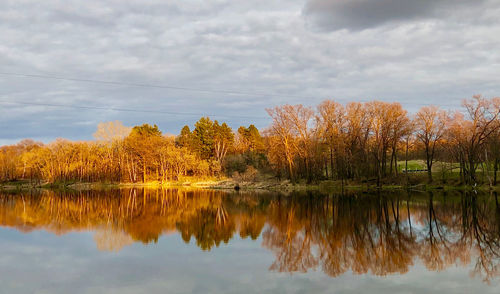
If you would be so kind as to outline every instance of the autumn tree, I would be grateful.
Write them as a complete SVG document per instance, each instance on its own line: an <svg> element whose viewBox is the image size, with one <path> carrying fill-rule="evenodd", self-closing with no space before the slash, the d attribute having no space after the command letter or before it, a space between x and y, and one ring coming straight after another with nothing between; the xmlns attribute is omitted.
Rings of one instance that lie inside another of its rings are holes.
<svg viewBox="0 0 500 294"><path fill-rule="evenodd" d="M233 147L234 143L234 135L231 128L225 123L220 124L216 120L213 125L213 133L214 135L213 139L215 160L222 166L225 158L229 150Z"/></svg>
<svg viewBox="0 0 500 294"><path fill-rule="evenodd" d="M191 132L188 126L184 126L176 139L177 146L181 147L185 147L198 155L200 158L209 162L211 171L215 174L219 173L224 165L223 164L227 154L234 147L234 134L231 128L225 123L220 124L217 120L213 121L208 117L202 117L195 123L193 131Z"/></svg>
<svg viewBox="0 0 500 294"><path fill-rule="evenodd" d="M486 99L480 95L476 95L471 99L462 101L465 109L466 116L460 113L456 113L452 120L449 134L451 139L455 142L456 147L460 156L459 160L464 173L465 181L470 184L477 183L476 171L479 163L483 157L485 150L485 144L488 138L500 128L499 120L500 112L500 98Z"/></svg>
<svg viewBox="0 0 500 294"><path fill-rule="evenodd" d="M263 139L258 129L252 124L247 127L241 126L238 129L238 133L240 141L240 146L241 146L240 150L243 152L261 152L265 149Z"/></svg>
<svg viewBox="0 0 500 294"><path fill-rule="evenodd" d="M392 121L391 140L391 148L392 150L390 162L390 175L394 170L395 175L398 176L398 150L399 146L404 146L407 144L400 144L407 135L413 133L414 127L407 115L407 111L402 108L401 104L397 103L393 103L391 106Z"/></svg>
<svg viewBox="0 0 500 294"><path fill-rule="evenodd" d="M429 183L432 183L432 168L437 145L445 134L448 117L446 112L441 110L436 106L431 106L427 107L422 107L416 115L415 118L416 135L419 141L423 144L426 158L426 164Z"/></svg>
<svg viewBox="0 0 500 294"><path fill-rule="evenodd" d="M99 123L97 127L97 131L93 134L94 138L99 141L110 142L117 140L121 140L128 136L133 128L124 126L121 121L111 121L109 122L103 122Z"/></svg>
<svg viewBox="0 0 500 294"><path fill-rule="evenodd" d="M294 159L298 152L298 141L294 133L292 120L288 116L287 108L293 107L289 105L285 105L285 106L266 109L268 113L272 118L273 122L270 128L270 136L273 138L269 141L273 144L270 144L271 152L281 153L285 159L288 170L288 175L291 181L295 182L295 171L294 173L295 164ZM279 166L279 155L275 157L278 159L277 163Z"/></svg>
<svg viewBox="0 0 500 294"><path fill-rule="evenodd" d="M370 137L372 125L372 117L369 113L369 110L367 104L356 102L351 102L346 105L346 137L345 139L347 160L348 164L348 173L350 178L361 178L361 176L368 176L370 171L369 160L369 150L368 145Z"/></svg>
<svg viewBox="0 0 500 294"><path fill-rule="evenodd" d="M372 134L371 139L371 148L373 156L375 160L375 165L378 185L380 185L381 178L387 176L387 153L392 147L391 163L395 163L397 167L396 149L398 141L404 136L405 132L404 125L408 122L407 113L401 106L399 103L391 103L376 101L367 103L369 114L372 118L371 125L371 130Z"/></svg>
<svg viewBox="0 0 500 294"><path fill-rule="evenodd" d="M498 176L497 175L500 168L500 128L499 128L495 131L497 132L492 133L488 141L488 145L489 159L492 163L493 167L493 185L497 185L498 180ZM487 164L489 164L488 161Z"/></svg>
<svg viewBox="0 0 500 294"><path fill-rule="evenodd" d="M318 112L317 117L318 129L321 140L328 148L328 152L327 159L329 156L330 170L330 175L333 179L334 173L334 158L337 163L337 175L340 175L343 179L346 174L345 164L347 163L345 158L346 138L346 133L345 135L347 120L346 122L345 108L340 104L331 100L324 100L317 108ZM328 175L328 169L326 169L327 177Z"/></svg>
<svg viewBox="0 0 500 294"><path fill-rule="evenodd" d="M129 169L135 169L135 164L140 163L142 171L142 181L147 182L147 171L148 165L153 158L154 151L158 146L162 138L162 134L157 125L152 126L148 124L144 124L142 125L133 127L129 135L125 140L125 145L130 155Z"/></svg>
<svg viewBox="0 0 500 294"><path fill-rule="evenodd" d="M299 104L297 105L285 105L283 108L286 114L290 124L292 132L297 139L298 153L300 159L299 163L303 162L304 170L308 182L312 182L312 165L314 149L316 142L316 125L313 124L314 116L314 112L312 108Z"/></svg>

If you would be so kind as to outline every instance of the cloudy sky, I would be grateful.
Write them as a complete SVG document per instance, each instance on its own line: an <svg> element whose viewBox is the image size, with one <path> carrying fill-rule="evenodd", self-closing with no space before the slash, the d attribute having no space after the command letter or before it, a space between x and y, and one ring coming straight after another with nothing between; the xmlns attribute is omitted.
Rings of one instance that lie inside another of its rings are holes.
<svg viewBox="0 0 500 294"><path fill-rule="evenodd" d="M91 139L97 124L102 121L121 120L126 125L156 123L166 133L178 133L183 124L191 124L203 115L227 122L234 128L252 123L261 128L269 124L265 108L287 103L314 105L327 98L341 102L370 100L399 101L411 112L426 104L436 104L446 108L458 108L462 99L480 93L489 97L500 95L500 0L256 0L250 1L228 0L152 0L130 1L2 0L0 6L0 144L9 144L28 137L47 142L60 136L76 140Z"/></svg>

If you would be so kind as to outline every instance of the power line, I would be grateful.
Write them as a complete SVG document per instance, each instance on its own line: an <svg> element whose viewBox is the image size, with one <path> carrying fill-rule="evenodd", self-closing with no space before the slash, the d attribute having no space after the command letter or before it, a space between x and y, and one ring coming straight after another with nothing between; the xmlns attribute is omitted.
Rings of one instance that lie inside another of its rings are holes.
<svg viewBox="0 0 500 294"><path fill-rule="evenodd" d="M88 79L69 77L65 77L53 75L30 74L9 72L0 72L0 75L9 76L57 80L77 82L94 83L98 84L115 85L148 88L168 89L185 91L198 92L221 94L238 95L246 96L263 97L297 98L306 100L317 99L313 97L295 95L283 94L254 93L220 89L208 89L176 86L170 85L160 85L143 83L139 83L115 81L110 81L95 79ZM431 105L427 103L401 102L401 104L420 106L426 106ZM455 104L447 104L431 103L431 104L446 107L456 107L461 105ZM359 102L369 102L369 100L360 99ZM347 101L347 99L333 99L340 101Z"/></svg>
<svg viewBox="0 0 500 294"><path fill-rule="evenodd" d="M62 104L40 103L30 102L16 101L12 101L0 100L0 103L7 104L13 104L35 106L57 107L70 108L80 109L101 110L116 111L123 112L146 113L167 114L171 115L190 116L207 116L212 117L235 118L258 119L268 119L268 117L243 116L229 115L210 114L198 113L182 112L164 111L158 110L136 109L121 108L107 107L91 106L73 105Z"/></svg>
<svg viewBox="0 0 500 294"><path fill-rule="evenodd" d="M0 100L0 104L12 104L33 106L56 107L66 108L81 109L98 110L115 111L122 112L143 113L166 114L170 115L183 116L194 116L201 117L206 116L210 117L231 118L258 119L271 119L268 117L264 117L236 115L213 114L201 113L185 112L163 111L159 110L139 109L120 108L112 107L87 106L77 105L60 104L46 103L27 102L21 101L14 101Z"/></svg>
<svg viewBox="0 0 500 294"><path fill-rule="evenodd" d="M10 76L27 77L32 78L51 79L58 80L79 82L94 83L112 85L131 86L135 87L152 88L169 89L186 91L201 92L222 94L239 95L249 96L272 97L282 97L310 99L311 97L298 96L294 95L269 94L265 93L257 93L243 92L231 90L227 90L207 89L186 87L167 85L159 85L143 83L137 83L114 81L109 81L94 79L89 79L66 77L56 76L50 75L30 74L18 73L4 72L0 72L0 75Z"/></svg>

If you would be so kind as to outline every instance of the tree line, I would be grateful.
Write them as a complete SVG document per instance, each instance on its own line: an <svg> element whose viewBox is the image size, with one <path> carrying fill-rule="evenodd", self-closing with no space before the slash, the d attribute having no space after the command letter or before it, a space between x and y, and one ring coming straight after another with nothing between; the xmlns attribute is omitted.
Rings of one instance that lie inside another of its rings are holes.
<svg viewBox="0 0 500 294"><path fill-rule="evenodd" d="M423 106L416 114L410 115L400 104L377 101L365 102L354 102L344 105L332 100L326 100L315 107L300 105L281 105L266 110L273 121L269 127L260 132L254 125L242 126L235 131L226 124L203 117L191 128L185 125L177 136L163 134L156 125L145 124L128 128L118 121L99 124L94 136L97 140L76 142L60 139L46 145L29 139L14 145L0 147L0 181L27 179L38 182L79 181L144 182L155 181L162 182L177 181L184 178L253 175L257 174L272 175L279 179L288 179L293 182L327 180L372 182L377 184L410 181L408 161L412 159L424 160L428 181L433 182L435 176L456 173L461 183L474 184L481 182L497 185L497 176L500 165L500 98L489 99L477 95L464 101L462 111L450 112L435 106ZM439 162L439 174L434 166Z"/></svg>
<svg viewBox="0 0 500 294"><path fill-rule="evenodd" d="M372 180L379 184L385 180L400 176L400 169L398 163L404 160L405 164L404 172L408 178L408 159L424 159L429 182L433 181L433 165L438 159L441 163L450 163L448 167L442 164L442 169L459 170L460 179L464 183L474 184L479 181L477 173L479 168L485 172L490 183L496 185L500 159L500 98L487 99L476 94L472 99L463 101L464 112L448 112L435 106L424 106L414 115L410 116L400 103L392 103L377 101L363 103L355 102L344 105L331 100L326 100L314 108L301 105L285 105L266 110L274 121L267 131L268 157L269 161L278 174L282 174L294 181L299 178L306 179L310 182L319 178L326 178L342 180Z"/></svg>

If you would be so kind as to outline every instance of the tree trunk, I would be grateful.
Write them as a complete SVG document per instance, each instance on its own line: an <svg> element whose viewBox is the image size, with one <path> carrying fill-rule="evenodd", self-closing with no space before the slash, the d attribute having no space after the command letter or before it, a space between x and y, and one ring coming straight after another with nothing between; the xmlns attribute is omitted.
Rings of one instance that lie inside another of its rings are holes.
<svg viewBox="0 0 500 294"><path fill-rule="evenodd" d="M475 163L471 155L469 155L469 172L468 170L469 178L469 184L471 185L475 183L476 183L476 176Z"/></svg>
<svg viewBox="0 0 500 294"><path fill-rule="evenodd" d="M408 157L409 141L409 137L407 137L406 143L405 160L405 166L406 182L407 186L409 185L409 181L408 166Z"/></svg>
<svg viewBox="0 0 500 294"><path fill-rule="evenodd" d="M394 157L394 162L395 174L397 177L399 173L398 170L398 162L397 153L395 150Z"/></svg>
<svg viewBox="0 0 500 294"><path fill-rule="evenodd" d="M425 152L426 150L426 165L428 178L428 182L431 183L433 182L432 173L432 164L433 158L432 160L428 144L430 143L426 143Z"/></svg>
<svg viewBox="0 0 500 294"><path fill-rule="evenodd" d="M381 168L379 163L377 161L377 187L380 187L381 185Z"/></svg>
<svg viewBox="0 0 500 294"><path fill-rule="evenodd" d="M496 187L497 183L497 174L499 167L499 160L497 159L495 159L494 170L494 184Z"/></svg>
<svg viewBox="0 0 500 294"><path fill-rule="evenodd" d="M325 163L326 178L328 179L329 178L328 171L328 161L326 158Z"/></svg>
<svg viewBox="0 0 500 294"><path fill-rule="evenodd" d="M289 175L289 177L292 183L294 183L294 179L293 172L292 163L289 159L288 161Z"/></svg>
<svg viewBox="0 0 500 294"><path fill-rule="evenodd" d="M461 153L459 156L460 176L460 178L462 183L465 183L465 166L463 156Z"/></svg>
<svg viewBox="0 0 500 294"><path fill-rule="evenodd" d="M392 150L391 155L390 164L390 168L389 173L392 177L393 169L393 164L394 154L394 150Z"/></svg>
<svg viewBox="0 0 500 294"><path fill-rule="evenodd" d="M333 151L331 145L330 148L330 166L331 176L332 180L334 178L334 174L333 172L334 168L333 157Z"/></svg>

